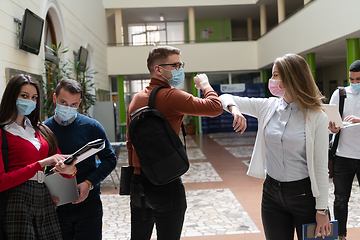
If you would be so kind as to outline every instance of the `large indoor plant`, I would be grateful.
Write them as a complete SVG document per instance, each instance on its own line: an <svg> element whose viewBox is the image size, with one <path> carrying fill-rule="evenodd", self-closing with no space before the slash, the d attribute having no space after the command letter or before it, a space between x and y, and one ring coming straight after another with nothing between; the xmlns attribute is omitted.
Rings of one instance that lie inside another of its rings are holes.
<svg viewBox="0 0 360 240"><path fill-rule="evenodd" d="M55 107L53 103L53 94L58 83L64 78L73 79L79 82L83 89L83 93L82 100L79 107L78 111L85 115L89 115L88 111L91 106L95 104L96 98L95 94L91 93L94 89L93 75L97 73L93 70L90 70L89 67L85 68L84 70L80 70L79 66L80 62L73 63L73 62L69 60L65 62L61 61L60 55L68 52L67 48L60 50L61 44L60 42L58 46L52 44L52 48L46 46L47 50L51 52L55 57L56 61L51 61L45 60L44 64L45 66L45 81L43 85L43 114L45 118L51 117L54 113Z"/></svg>

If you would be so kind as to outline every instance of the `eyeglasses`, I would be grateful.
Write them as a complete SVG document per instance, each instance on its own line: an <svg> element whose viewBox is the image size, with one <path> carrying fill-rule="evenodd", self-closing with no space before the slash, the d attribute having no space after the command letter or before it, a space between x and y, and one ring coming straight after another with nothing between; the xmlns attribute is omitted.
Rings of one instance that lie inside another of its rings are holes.
<svg viewBox="0 0 360 240"><path fill-rule="evenodd" d="M179 68L184 68L185 64L184 62L175 62L177 63L169 64L159 64L159 66L164 66L168 65L172 66L177 70L181 69Z"/></svg>

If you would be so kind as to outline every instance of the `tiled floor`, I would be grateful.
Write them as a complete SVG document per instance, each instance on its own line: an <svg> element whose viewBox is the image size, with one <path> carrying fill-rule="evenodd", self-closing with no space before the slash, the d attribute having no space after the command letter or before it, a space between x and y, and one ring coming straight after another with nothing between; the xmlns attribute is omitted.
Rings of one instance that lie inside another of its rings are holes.
<svg viewBox="0 0 360 240"><path fill-rule="evenodd" d="M250 177L246 175L247 168L251 155L255 138L255 132L246 132L242 135L238 133L222 133L203 135L195 135L187 136L187 149L190 162L190 169L182 178L186 188L188 208L186 214L182 235L182 239L193 240L212 240L216 239L227 240L239 239L256 240L264 240L264 236L261 221L260 211L262 184L263 180ZM104 212L103 239L130 239L130 219L129 196L119 196L118 192L119 180L114 170L111 175L104 180L102 184ZM354 182L352 196L349 208L348 239L360 239L360 194L358 184ZM127 164L127 157L126 148L123 148L118 162L117 172L120 173L120 167ZM330 180L329 201L329 206L332 206L333 198L333 186ZM156 239L156 230L154 230L152 238Z"/></svg>

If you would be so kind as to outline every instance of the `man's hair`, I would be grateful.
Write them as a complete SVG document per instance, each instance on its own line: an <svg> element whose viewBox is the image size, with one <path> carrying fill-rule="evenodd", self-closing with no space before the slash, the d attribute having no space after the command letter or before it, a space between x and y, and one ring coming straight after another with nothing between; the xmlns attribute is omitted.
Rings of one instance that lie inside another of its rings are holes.
<svg viewBox="0 0 360 240"><path fill-rule="evenodd" d="M355 61L350 65L349 70L351 72L360 72L360 60L357 60Z"/></svg>
<svg viewBox="0 0 360 240"><path fill-rule="evenodd" d="M283 56L276 59L274 63L277 66L279 74L287 92L290 94L294 101L299 107L306 117L306 113L305 109L308 108L316 111L321 109L322 99L323 101L324 97L319 90L314 80L309 66L304 58L298 55L294 54L287 54Z"/></svg>
<svg viewBox="0 0 360 240"><path fill-rule="evenodd" d="M82 87L79 82L76 81L71 79L62 79L58 84L55 91L56 95L57 98L60 93L60 90L63 89L70 92L72 94L76 94L80 93L82 98L83 92Z"/></svg>
<svg viewBox="0 0 360 240"><path fill-rule="evenodd" d="M147 60L147 66L150 73L153 73L154 71L154 66L160 64L165 63L166 59L167 61L168 56L176 54L179 55L181 54L180 49L169 46L157 46L150 50L149 53Z"/></svg>

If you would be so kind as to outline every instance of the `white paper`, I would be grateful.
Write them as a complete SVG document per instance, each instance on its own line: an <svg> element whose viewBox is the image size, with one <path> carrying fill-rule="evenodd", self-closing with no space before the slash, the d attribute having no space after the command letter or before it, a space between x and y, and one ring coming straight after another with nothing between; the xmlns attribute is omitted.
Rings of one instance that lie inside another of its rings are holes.
<svg viewBox="0 0 360 240"><path fill-rule="evenodd" d="M354 126L359 125L360 123L344 122L342 120L337 106L333 104L323 104L324 111L328 118L328 121L334 122L336 127L345 128L351 127Z"/></svg>
<svg viewBox="0 0 360 240"><path fill-rule="evenodd" d="M105 148L105 142L97 149L91 149L86 152L83 154L77 157L76 164L80 163L81 162L87 158L95 154Z"/></svg>

